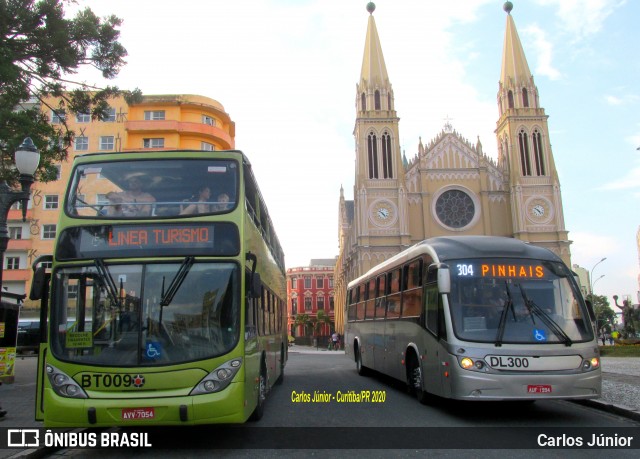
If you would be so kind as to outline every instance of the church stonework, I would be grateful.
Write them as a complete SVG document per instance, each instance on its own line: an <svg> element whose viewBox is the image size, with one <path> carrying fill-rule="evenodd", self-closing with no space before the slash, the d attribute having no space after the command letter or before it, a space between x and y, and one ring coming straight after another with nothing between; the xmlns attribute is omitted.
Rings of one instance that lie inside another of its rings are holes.
<svg viewBox="0 0 640 459"><path fill-rule="evenodd" d="M399 117L395 110L394 94L387 71L373 13L375 5L368 3L369 16L361 74L355 97L356 119L354 128L356 165L353 200L345 200L344 189L340 190L339 213L339 254L336 266L336 326L340 331L344 322L344 298L347 283L363 274L374 266L416 243L430 237L450 235L489 235L515 238L550 249L571 266L568 233L565 229L559 180L552 153L546 114L540 105L538 91L531 73L511 14L512 4L506 1L504 8L507 13L501 73L497 95L498 117L495 133L499 152L495 160L484 153L480 139L473 145L448 124L426 145L420 138L414 157L408 160L402 156L399 144Z"/></svg>

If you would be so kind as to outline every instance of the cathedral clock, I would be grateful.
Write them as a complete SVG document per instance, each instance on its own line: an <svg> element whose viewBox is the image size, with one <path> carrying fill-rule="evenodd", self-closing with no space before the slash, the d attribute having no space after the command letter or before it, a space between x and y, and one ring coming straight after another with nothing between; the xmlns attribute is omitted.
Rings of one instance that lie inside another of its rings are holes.
<svg viewBox="0 0 640 459"><path fill-rule="evenodd" d="M552 215L552 206L548 199L538 196L529 199L526 203L526 212L528 219L535 223L544 223L550 220Z"/></svg>
<svg viewBox="0 0 640 459"><path fill-rule="evenodd" d="M397 217L396 206L391 202L387 200L378 200L371 205L370 210L370 219L376 224L380 226L387 226L392 224L396 221Z"/></svg>

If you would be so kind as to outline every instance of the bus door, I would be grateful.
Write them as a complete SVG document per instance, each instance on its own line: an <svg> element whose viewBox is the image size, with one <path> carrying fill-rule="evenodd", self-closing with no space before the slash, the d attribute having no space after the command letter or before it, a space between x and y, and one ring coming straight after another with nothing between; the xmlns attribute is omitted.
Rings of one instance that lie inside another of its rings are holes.
<svg viewBox="0 0 640 459"><path fill-rule="evenodd" d="M381 274L375 281L374 323L373 326L373 353L374 363L373 368L384 368L385 364L385 325L386 303L386 276Z"/></svg>
<svg viewBox="0 0 640 459"><path fill-rule="evenodd" d="M443 321L441 302L437 284L436 282L429 282L426 287L424 304L426 333L424 333L424 348L420 350L423 354L422 365L423 382L425 390L430 393L437 395L442 395L443 390L442 381L443 368L441 363L447 356L439 355L445 351L440 345L440 341L442 332L439 324Z"/></svg>
<svg viewBox="0 0 640 459"><path fill-rule="evenodd" d="M39 347L36 380L36 385L35 410L34 417L36 421L44 421L44 384L46 379L45 366L46 358L48 350L47 329L49 284L51 275L46 272L46 268L44 262L51 262L51 256L41 256L33 264L34 273L29 298L32 300L40 300L40 325Z"/></svg>

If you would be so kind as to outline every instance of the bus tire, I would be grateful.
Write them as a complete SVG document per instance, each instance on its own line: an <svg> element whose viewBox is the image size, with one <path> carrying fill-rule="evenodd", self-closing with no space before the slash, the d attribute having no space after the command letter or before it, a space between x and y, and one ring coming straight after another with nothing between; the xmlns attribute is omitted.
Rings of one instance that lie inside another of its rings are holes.
<svg viewBox="0 0 640 459"><path fill-rule="evenodd" d="M362 364L362 358L360 350L360 348L357 344L355 347L355 356L356 368L359 375L364 376L368 375L369 371L369 369Z"/></svg>
<svg viewBox="0 0 640 459"><path fill-rule="evenodd" d="M426 404L428 400L427 394L423 389L423 380L421 367L415 353L411 352L408 356L407 361L407 385L410 394L415 397L422 404Z"/></svg>
<svg viewBox="0 0 640 459"><path fill-rule="evenodd" d="M258 397L256 406L254 410L249 419L250 421L255 422L259 421L263 416L267 390L267 385L266 366L263 360L261 367L258 384Z"/></svg>
<svg viewBox="0 0 640 459"><path fill-rule="evenodd" d="M280 385L283 383L284 378L285 358L286 353L285 355L284 345L283 344L281 348L280 361L280 373L278 377L275 382L275 384Z"/></svg>

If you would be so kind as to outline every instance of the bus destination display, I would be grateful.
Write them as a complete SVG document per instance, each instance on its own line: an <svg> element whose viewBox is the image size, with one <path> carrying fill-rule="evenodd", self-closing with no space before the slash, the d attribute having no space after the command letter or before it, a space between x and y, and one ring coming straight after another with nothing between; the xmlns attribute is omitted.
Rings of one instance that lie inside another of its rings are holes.
<svg viewBox="0 0 640 459"><path fill-rule="evenodd" d="M237 255L239 248L239 238L236 226L229 223L191 223L187 224L145 225L101 225L97 226L68 228L61 234L55 257L61 260L84 259L125 256L165 256L209 255L228 256Z"/></svg>
<svg viewBox="0 0 640 459"><path fill-rule="evenodd" d="M545 270L543 266L539 264L509 263L479 263L464 262L455 264L455 275L462 277L484 277L542 279L545 277Z"/></svg>

